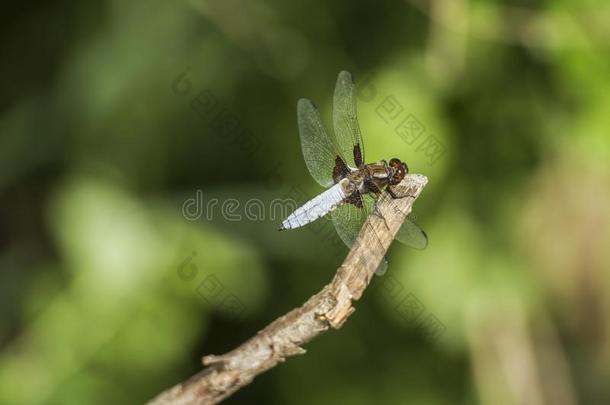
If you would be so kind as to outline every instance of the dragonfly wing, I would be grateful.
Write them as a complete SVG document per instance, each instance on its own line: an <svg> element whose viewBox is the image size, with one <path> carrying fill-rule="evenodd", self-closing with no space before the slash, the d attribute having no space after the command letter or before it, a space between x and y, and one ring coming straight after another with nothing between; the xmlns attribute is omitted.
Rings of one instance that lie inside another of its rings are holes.
<svg viewBox="0 0 610 405"><path fill-rule="evenodd" d="M399 230L395 238L395 239L404 244L410 247L417 249L425 249L428 243L428 238L426 234L415 222L408 218L407 218Z"/></svg>
<svg viewBox="0 0 610 405"><path fill-rule="evenodd" d="M331 212L331 216L333 224L340 238L350 249L367 217L364 205L361 209L350 203L345 202L341 205Z"/></svg>
<svg viewBox="0 0 610 405"><path fill-rule="evenodd" d="M339 151L348 164L353 167L359 167L364 161L364 148L357 117L356 92L356 86L350 73L346 71L341 71L338 76L333 99L333 123L335 136Z"/></svg>
<svg viewBox="0 0 610 405"><path fill-rule="evenodd" d="M340 237L347 246L351 248L367 218L369 214L380 215L375 213L375 205L377 201L371 194L360 195L363 202L363 207L359 208L349 203L344 203L331 212L332 221L337 232ZM396 235L395 239L408 246L417 249L426 249L428 242L428 238L425 232L411 219L407 218Z"/></svg>
<svg viewBox="0 0 610 405"><path fill-rule="evenodd" d="M370 213L374 211L375 198L368 194L357 194L362 201L362 207L358 207L353 204L346 202L331 212L333 224L338 234L345 244L351 248L359 233Z"/></svg>
<svg viewBox="0 0 610 405"><path fill-rule="evenodd" d="M338 153L332 141L327 134L323 124L318 110L312 101L307 99L299 99L297 106L297 117L303 155L308 169L311 175L318 183L324 187L330 187L333 183L333 171Z"/></svg>
<svg viewBox="0 0 610 405"><path fill-rule="evenodd" d="M375 208L376 199L368 194L364 195L359 195L362 200L362 208L356 206L350 203L345 203L340 206L331 213L332 220L335 228L342 241L351 249L361 229L364 225L369 215L374 212ZM379 275L384 274L388 266L388 260L384 257L375 272ZM378 249L383 250L382 245L378 238L373 238L378 242L369 248L374 249Z"/></svg>

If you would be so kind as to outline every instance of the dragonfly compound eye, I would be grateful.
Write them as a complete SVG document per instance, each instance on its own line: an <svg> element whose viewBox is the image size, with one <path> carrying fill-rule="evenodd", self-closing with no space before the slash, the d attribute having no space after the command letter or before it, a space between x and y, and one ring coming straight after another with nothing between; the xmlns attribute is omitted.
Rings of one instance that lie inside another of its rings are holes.
<svg viewBox="0 0 610 405"><path fill-rule="evenodd" d="M396 158L392 158L389 163L389 166L392 167L397 168L401 165L401 161L400 160Z"/></svg>
<svg viewBox="0 0 610 405"><path fill-rule="evenodd" d="M401 182L405 176L407 172L406 164L402 163L397 167L396 167L391 179L391 184L395 185Z"/></svg>

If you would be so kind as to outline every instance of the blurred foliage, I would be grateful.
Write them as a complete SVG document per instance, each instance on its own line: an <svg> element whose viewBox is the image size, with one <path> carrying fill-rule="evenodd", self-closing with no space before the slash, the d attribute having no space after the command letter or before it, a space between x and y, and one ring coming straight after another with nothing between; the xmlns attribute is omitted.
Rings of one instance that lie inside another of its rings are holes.
<svg viewBox="0 0 610 405"><path fill-rule="evenodd" d="M397 156L431 180L414 211L430 238L430 246L423 252L392 246L389 272L375 280L347 325L308 344L308 352L265 374L226 403L307 404L610 403L610 349L610 135L610 5L602 0L539 2L456 1L308 2L187 1L26 3L9 6L2 15L0 109L0 404L140 403L198 370L202 354L227 352L276 317L303 302L328 281L346 252L327 222L278 235L270 201L293 196L302 201L320 191L303 165L296 125L296 99L307 96L317 102L328 125L336 73L351 70L360 88L359 112L368 162ZM407 141L395 129L408 115L421 125L421 140L433 136L445 153L433 162L418 142ZM244 203L253 197L265 203L265 220L249 219ZM229 220L221 204L234 198L241 221ZM204 213L198 219L184 214L187 202ZM388 102L401 114L388 113Z"/></svg>

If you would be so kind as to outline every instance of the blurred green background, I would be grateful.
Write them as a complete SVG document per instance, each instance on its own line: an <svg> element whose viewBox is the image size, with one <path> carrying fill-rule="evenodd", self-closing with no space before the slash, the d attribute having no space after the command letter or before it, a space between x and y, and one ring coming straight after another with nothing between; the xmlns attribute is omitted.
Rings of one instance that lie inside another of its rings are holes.
<svg viewBox="0 0 610 405"><path fill-rule="evenodd" d="M346 325L306 345L308 353L279 365L225 402L229 404L610 404L610 133L610 3L602 1L497 2L464 0L352 2L156 1L30 2L5 7L1 17L0 63L0 404L139 404L199 370L201 355L228 351L280 315L299 305L328 282L347 251L324 220L321 225L278 234L279 218L252 219L243 203L258 198L267 209L274 199L291 197L301 201L321 190L309 176L301 155L296 122L296 99L313 98L330 126L332 93L339 70L350 70L361 90L358 108L368 162L396 156L407 161L412 171L427 174L430 183L414 207L418 223L429 233L430 245L424 252L393 245L388 273L375 279ZM433 157L423 145L432 139L439 148ZM227 200L236 210L221 211Z"/></svg>

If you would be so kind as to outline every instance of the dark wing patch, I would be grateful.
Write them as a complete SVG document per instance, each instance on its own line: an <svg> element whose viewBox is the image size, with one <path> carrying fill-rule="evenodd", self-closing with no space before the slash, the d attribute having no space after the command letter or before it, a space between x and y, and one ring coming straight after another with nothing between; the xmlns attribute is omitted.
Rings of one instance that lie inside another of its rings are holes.
<svg viewBox="0 0 610 405"><path fill-rule="evenodd" d="M377 185L376 186L375 182L370 179L366 179L368 180L365 180L365 187L373 193L377 195L378 195L382 192L381 191Z"/></svg>
<svg viewBox="0 0 610 405"><path fill-rule="evenodd" d="M364 164L363 159L361 147L360 143L356 143L353 148L353 152L354 160L356 167L359 167Z"/></svg>
<svg viewBox="0 0 610 405"><path fill-rule="evenodd" d="M333 179L335 184L339 182L342 178L346 177L350 172L347 166L343 160L340 156L336 156L335 161L335 165L333 169Z"/></svg>
<svg viewBox="0 0 610 405"><path fill-rule="evenodd" d="M352 204L358 208L363 208L363 203L361 194L358 192L356 192L346 198L346 202L350 204Z"/></svg>

